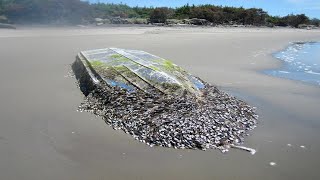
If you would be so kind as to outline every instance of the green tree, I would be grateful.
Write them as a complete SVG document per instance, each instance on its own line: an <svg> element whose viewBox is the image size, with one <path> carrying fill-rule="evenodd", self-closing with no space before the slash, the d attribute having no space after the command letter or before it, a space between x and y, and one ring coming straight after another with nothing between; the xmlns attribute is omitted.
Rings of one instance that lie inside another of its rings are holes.
<svg viewBox="0 0 320 180"><path fill-rule="evenodd" d="M309 19L305 14L300 14L296 15L290 14L292 15L289 15L285 17L284 17L287 22L287 24L293 27L297 27L296 28L301 24L308 24L310 20Z"/></svg>
<svg viewBox="0 0 320 180"><path fill-rule="evenodd" d="M110 4L99 3L91 5L93 6L93 16L96 17L104 18L115 17L127 18L138 17L138 15L136 11L132 8L127 5L123 4Z"/></svg>
<svg viewBox="0 0 320 180"><path fill-rule="evenodd" d="M152 12L151 10L150 17L150 22L153 23L165 23L167 19L171 16L172 16L172 10L166 7L162 7L160 8L155 8Z"/></svg>
<svg viewBox="0 0 320 180"><path fill-rule="evenodd" d="M185 5L181 7L179 7L175 10L175 14L174 16L179 19L185 19L190 17L191 7L190 8L189 4Z"/></svg>
<svg viewBox="0 0 320 180"><path fill-rule="evenodd" d="M4 1L0 0L0 15L4 14Z"/></svg>
<svg viewBox="0 0 320 180"><path fill-rule="evenodd" d="M150 14L153 10L155 8L140 7L137 6L132 9L137 13L137 14L139 18L149 18Z"/></svg>
<svg viewBox="0 0 320 180"><path fill-rule="evenodd" d="M293 14L283 17L269 16L266 12L261 9L255 8L246 9L242 7L225 7L212 5L208 4L195 6L195 5L190 6L189 4L174 9L163 7L164 8L140 7L131 7L125 4L110 4L100 3L90 4L82 0L0 0L0 15L4 15L14 22L19 23L27 23L31 22L42 23L63 22L68 23L80 23L86 20L91 20L98 17L103 18L117 17L128 18L149 18L152 23L160 22L165 23L167 18L179 18L177 19L191 18L206 19L206 20L216 24L247 24L260 26L265 25L288 26L297 27L301 24L311 24L319 26L319 19L313 19L311 20L304 14L293 15Z"/></svg>
<svg viewBox="0 0 320 180"><path fill-rule="evenodd" d="M90 15L90 5L86 2L79 0L11 0L6 3L4 12L10 19L16 22L27 23L31 22L40 23L47 23L60 21L70 23L80 23L82 20Z"/></svg>
<svg viewBox="0 0 320 180"><path fill-rule="evenodd" d="M320 19L314 18L310 21L311 26L312 25L314 25L318 27L320 26Z"/></svg>

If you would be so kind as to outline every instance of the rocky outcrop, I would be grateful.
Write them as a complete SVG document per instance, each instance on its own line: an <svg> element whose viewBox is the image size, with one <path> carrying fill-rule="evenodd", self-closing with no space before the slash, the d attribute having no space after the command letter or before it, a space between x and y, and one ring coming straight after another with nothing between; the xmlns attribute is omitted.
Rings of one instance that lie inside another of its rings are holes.
<svg viewBox="0 0 320 180"><path fill-rule="evenodd" d="M16 29L16 27L14 25L10 24L10 22L8 18L6 16L0 15L0 28L12 29Z"/></svg>
<svg viewBox="0 0 320 180"><path fill-rule="evenodd" d="M16 27L14 25L10 24L0 23L0 28L11 29L16 29Z"/></svg>
<svg viewBox="0 0 320 180"><path fill-rule="evenodd" d="M119 17L112 17L114 18L110 18L111 24L130 24L130 22L126 19Z"/></svg>
<svg viewBox="0 0 320 180"><path fill-rule="evenodd" d="M206 25L210 25L210 22L205 19L191 18L193 19L184 19L183 22L184 24L197 25L203 25L201 26Z"/></svg>
<svg viewBox="0 0 320 180"><path fill-rule="evenodd" d="M8 24L9 22L8 18L6 16L0 15L0 23L3 23Z"/></svg>

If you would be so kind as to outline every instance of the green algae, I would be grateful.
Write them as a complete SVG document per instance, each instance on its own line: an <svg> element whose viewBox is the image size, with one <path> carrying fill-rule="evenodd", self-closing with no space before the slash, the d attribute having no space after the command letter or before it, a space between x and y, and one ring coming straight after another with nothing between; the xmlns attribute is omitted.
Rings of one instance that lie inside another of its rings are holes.
<svg viewBox="0 0 320 180"><path fill-rule="evenodd" d="M130 59L122 55L118 54L114 54L110 56L114 61L119 62L123 62L132 61Z"/></svg>
<svg viewBox="0 0 320 180"><path fill-rule="evenodd" d="M169 60L164 60L163 65L167 68L174 68L175 67L173 63Z"/></svg>
<svg viewBox="0 0 320 180"><path fill-rule="evenodd" d="M114 54L109 57L116 59L123 57L122 55L118 54Z"/></svg>
<svg viewBox="0 0 320 180"><path fill-rule="evenodd" d="M155 71L161 71L160 68L159 68L155 66L150 66L148 67Z"/></svg>
<svg viewBox="0 0 320 180"><path fill-rule="evenodd" d="M128 68L122 65L118 65L120 66L113 66L113 67L116 71L123 72L130 71Z"/></svg>
<svg viewBox="0 0 320 180"><path fill-rule="evenodd" d="M100 67L104 67L107 65L101 61L97 60L93 60L95 61L90 61L90 65L94 68Z"/></svg>
<svg viewBox="0 0 320 180"><path fill-rule="evenodd" d="M193 82L186 76L190 75L182 68L178 66L171 61L167 59L160 58L156 59L145 59L145 57L136 56L144 61L142 61L128 58L124 55L120 53L116 52L111 52L100 60L96 60L101 57L93 58L95 57L91 55L92 59L87 61L91 68L99 74L103 76L105 80L119 81L124 82L126 79L126 82L135 86L139 89L148 92L148 89L156 88L163 93L168 94L174 93L175 94L180 94L186 90L188 92L194 94L198 94L197 90L194 86ZM164 80L167 78L169 80Z"/></svg>
<svg viewBox="0 0 320 180"><path fill-rule="evenodd" d="M161 68L157 67L158 69L156 70L161 71L161 69L172 73L173 72L177 71L181 73L184 73L184 70L178 66L173 63L172 61L165 59L158 59L153 61L159 64Z"/></svg>

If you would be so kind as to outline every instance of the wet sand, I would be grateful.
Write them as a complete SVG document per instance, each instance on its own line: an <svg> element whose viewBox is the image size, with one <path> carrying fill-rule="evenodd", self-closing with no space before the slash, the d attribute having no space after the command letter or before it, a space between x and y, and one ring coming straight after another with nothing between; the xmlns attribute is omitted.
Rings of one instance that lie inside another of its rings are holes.
<svg viewBox="0 0 320 180"><path fill-rule="evenodd" d="M320 148L320 114L319 110L320 100L320 88L289 80L263 75L260 70L279 66L280 62L272 58L271 53L283 48L293 41L320 41L320 31L311 31L287 29L274 30L270 29L176 28L141 27L109 28L30 28L24 27L17 30L0 30L0 80L1 84L0 93L0 179L12 180L21 179L39 180L74 179L80 180L111 179L226 179L319 179L318 167ZM67 77L70 65L80 50L110 47L138 49L172 60L192 73L257 107L260 118L259 125L246 140L245 145L257 149L257 153L253 156L249 153L233 149L224 155L217 150L202 151L188 150L179 150L157 147L151 148L120 131L115 131L99 118L85 112L81 113L76 111L77 107L83 100L83 96L77 87L73 78ZM275 162L276 166L270 166L269 162Z"/></svg>

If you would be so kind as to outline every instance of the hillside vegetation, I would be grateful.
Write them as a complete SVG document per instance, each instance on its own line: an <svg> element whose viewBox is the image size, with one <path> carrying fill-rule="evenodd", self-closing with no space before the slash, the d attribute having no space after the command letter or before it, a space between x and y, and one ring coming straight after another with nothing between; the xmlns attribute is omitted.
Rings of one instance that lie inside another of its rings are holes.
<svg viewBox="0 0 320 180"><path fill-rule="evenodd" d="M179 20L196 18L205 20L213 25L225 24L238 25L272 26L284 26L299 27L300 24L319 26L320 20L318 19L311 19L303 14L299 14L295 15L291 14L283 17L272 16L262 9L254 8L247 9L243 8L217 6L213 5L203 5L193 6L187 5L176 8L160 7L156 8L150 7L130 7L124 4L112 4L98 3L92 4L79 0L0 0L0 23L5 21L15 23L37 23L44 24L48 23L67 24L79 24L92 23L95 18L107 19L112 17L135 19L146 19L151 23L166 23L168 19L174 19Z"/></svg>

